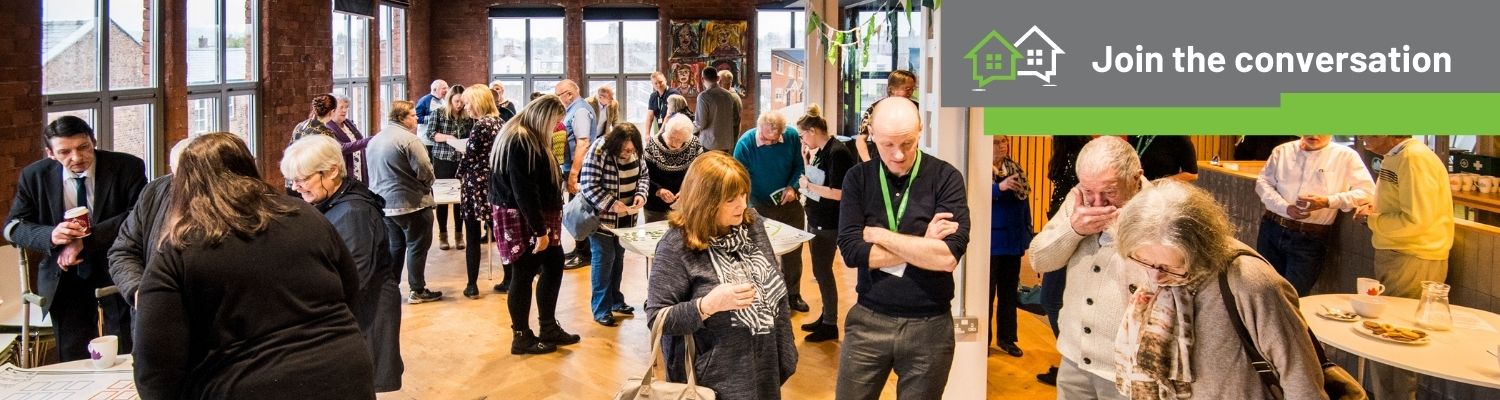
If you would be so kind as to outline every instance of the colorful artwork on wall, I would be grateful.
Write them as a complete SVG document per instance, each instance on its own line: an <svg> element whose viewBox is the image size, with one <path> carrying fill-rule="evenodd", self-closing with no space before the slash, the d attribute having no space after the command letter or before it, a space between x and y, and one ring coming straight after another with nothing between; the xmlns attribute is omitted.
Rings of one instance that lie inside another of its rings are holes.
<svg viewBox="0 0 1500 400"><path fill-rule="evenodd" d="M693 100L701 90L701 70L711 66L717 70L729 70L734 76L733 87L744 96L746 44L747 21L730 20L673 20L670 24L671 38L669 64L669 84L690 100L689 104L695 104Z"/></svg>

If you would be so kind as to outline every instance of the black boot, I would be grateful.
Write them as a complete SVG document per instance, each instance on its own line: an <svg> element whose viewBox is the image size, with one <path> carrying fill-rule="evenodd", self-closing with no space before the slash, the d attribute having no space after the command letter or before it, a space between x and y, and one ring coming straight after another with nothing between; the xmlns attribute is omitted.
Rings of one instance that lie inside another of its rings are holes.
<svg viewBox="0 0 1500 400"><path fill-rule="evenodd" d="M540 334L537 338L539 341L557 346L568 345L578 343L582 338L578 335L569 333L564 330L553 320L548 322L541 322Z"/></svg>
<svg viewBox="0 0 1500 400"><path fill-rule="evenodd" d="M824 325L822 315L808 323L801 325L800 327L803 331L812 332Z"/></svg>
<svg viewBox="0 0 1500 400"><path fill-rule="evenodd" d="M1052 386L1056 386L1056 382L1058 373L1058 367L1050 367L1048 371L1042 374L1038 374L1036 377L1039 382Z"/></svg>
<svg viewBox="0 0 1500 400"><path fill-rule="evenodd" d="M544 354L556 351L556 346L551 344L539 341L529 329L514 331L511 353L516 355L525 354Z"/></svg>
<svg viewBox="0 0 1500 400"><path fill-rule="evenodd" d="M821 324L810 332L811 333L804 338L805 341L814 343L837 339L838 337L838 329L835 325Z"/></svg>

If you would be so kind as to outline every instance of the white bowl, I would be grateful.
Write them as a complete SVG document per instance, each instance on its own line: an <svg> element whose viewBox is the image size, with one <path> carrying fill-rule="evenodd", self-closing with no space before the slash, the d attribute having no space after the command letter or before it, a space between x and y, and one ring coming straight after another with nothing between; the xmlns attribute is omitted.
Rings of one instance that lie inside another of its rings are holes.
<svg viewBox="0 0 1500 400"><path fill-rule="evenodd" d="M1351 305L1355 313L1366 318L1378 318L1386 310L1387 304L1384 300L1378 297L1363 295L1355 295L1351 300Z"/></svg>

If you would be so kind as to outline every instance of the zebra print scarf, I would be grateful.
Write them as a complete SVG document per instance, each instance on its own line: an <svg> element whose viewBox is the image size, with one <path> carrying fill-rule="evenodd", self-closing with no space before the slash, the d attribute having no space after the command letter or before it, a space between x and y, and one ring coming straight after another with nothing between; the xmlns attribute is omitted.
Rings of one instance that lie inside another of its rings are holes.
<svg viewBox="0 0 1500 400"><path fill-rule="evenodd" d="M774 255L767 254L759 247L747 224L741 224L731 228L729 233L713 239L709 247L709 253L712 264L721 284L753 283L756 291L756 298L750 307L733 311L734 326L746 326L754 336L772 333L780 304L786 299L787 291L785 282L773 260Z"/></svg>

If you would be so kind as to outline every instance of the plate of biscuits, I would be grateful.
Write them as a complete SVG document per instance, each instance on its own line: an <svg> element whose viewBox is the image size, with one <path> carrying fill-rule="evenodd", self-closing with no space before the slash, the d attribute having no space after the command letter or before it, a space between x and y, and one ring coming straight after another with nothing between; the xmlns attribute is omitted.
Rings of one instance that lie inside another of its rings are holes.
<svg viewBox="0 0 1500 400"><path fill-rule="evenodd" d="M1430 343L1431 339L1429 334L1422 330L1414 328L1367 320L1362 323L1352 327L1356 331L1369 337L1389 342L1412 345L1421 345Z"/></svg>

